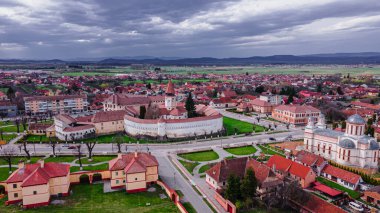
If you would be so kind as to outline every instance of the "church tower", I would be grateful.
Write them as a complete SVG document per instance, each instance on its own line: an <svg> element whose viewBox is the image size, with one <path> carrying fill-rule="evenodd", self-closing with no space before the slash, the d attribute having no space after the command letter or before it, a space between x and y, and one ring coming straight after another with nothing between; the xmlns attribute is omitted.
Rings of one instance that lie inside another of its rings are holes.
<svg viewBox="0 0 380 213"><path fill-rule="evenodd" d="M171 110L175 108L176 108L176 98L175 93L174 86L171 80L169 80L165 94L165 106L167 110Z"/></svg>

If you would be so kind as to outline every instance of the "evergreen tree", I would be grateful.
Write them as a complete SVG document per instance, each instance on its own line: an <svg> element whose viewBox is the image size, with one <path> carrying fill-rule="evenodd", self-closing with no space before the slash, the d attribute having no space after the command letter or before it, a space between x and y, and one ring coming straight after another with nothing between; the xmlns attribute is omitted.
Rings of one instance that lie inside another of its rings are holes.
<svg viewBox="0 0 380 213"><path fill-rule="evenodd" d="M188 116L189 118L194 117L196 116L194 100L193 100L191 92L190 91L186 100L185 107L188 113Z"/></svg>
<svg viewBox="0 0 380 213"><path fill-rule="evenodd" d="M12 87L9 87L7 91L7 95L8 99L10 99L12 102L13 98L15 98L15 93Z"/></svg>
<svg viewBox="0 0 380 213"><path fill-rule="evenodd" d="M289 104L293 102L294 100L293 95L289 95L287 102L287 104Z"/></svg>
<svg viewBox="0 0 380 213"><path fill-rule="evenodd" d="M322 84L318 84L317 87L317 92L322 92Z"/></svg>
<svg viewBox="0 0 380 213"><path fill-rule="evenodd" d="M242 198L247 199L251 199L255 196L257 187L257 182L254 171L250 168L251 169L248 169L241 183L241 194Z"/></svg>
<svg viewBox="0 0 380 213"><path fill-rule="evenodd" d="M151 87L151 84L149 82L146 86L148 90L149 89L150 91Z"/></svg>
<svg viewBox="0 0 380 213"><path fill-rule="evenodd" d="M144 106L140 106L140 113L139 117L140 119L144 119L145 117L146 111L146 107Z"/></svg>
<svg viewBox="0 0 380 213"><path fill-rule="evenodd" d="M265 90L264 86L263 86L259 85L261 86L256 87L255 92L260 94L265 91Z"/></svg>
<svg viewBox="0 0 380 213"><path fill-rule="evenodd" d="M337 87L337 92L339 95L343 95L344 93L341 88L342 87Z"/></svg>
<svg viewBox="0 0 380 213"><path fill-rule="evenodd" d="M227 180L227 187L225 191L225 197L229 200L234 203L240 198L240 181L238 177L233 174L229 176Z"/></svg>

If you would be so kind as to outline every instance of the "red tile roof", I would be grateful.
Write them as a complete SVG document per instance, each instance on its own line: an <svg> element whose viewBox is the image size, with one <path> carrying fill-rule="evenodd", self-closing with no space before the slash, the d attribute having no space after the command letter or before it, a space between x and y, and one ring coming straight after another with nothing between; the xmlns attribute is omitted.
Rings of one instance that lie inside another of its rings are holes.
<svg viewBox="0 0 380 213"><path fill-rule="evenodd" d="M140 162L135 159L137 158L133 158L130 163L126 166L124 170L126 174L142 173L147 171L146 170L144 166L139 163Z"/></svg>
<svg viewBox="0 0 380 213"><path fill-rule="evenodd" d="M343 193L343 192L332 188L328 186L322 184L318 182L315 182L316 184L313 188L324 193L328 194L330 196L334 197L339 195Z"/></svg>
<svg viewBox="0 0 380 213"><path fill-rule="evenodd" d="M171 80L169 80L166 91L165 93L169 95L174 95L175 93L174 86Z"/></svg>
<svg viewBox="0 0 380 213"><path fill-rule="evenodd" d="M352 184L357 184L361 177L361 176L351 172L335 167L331 165L326 165L324 169L323 168L322 173L330 174L332 176L336 177Z"/></svg>
<svg viewBox="0 0 380 213"><path fill-rule="evenodd" d="M270 167L283 172L288 172L293 175L294 175L303 179L305 179L307 175L311 172L312 172L311 168L308 167L298 163L291 160L278 155L274 155L268 160L267 165Z"/></svg>
<svg viewBox="0 0 380 213"><path fill-rule="evenodd" d="M296 154L296 161L298 161L302 163L303 164L305 164L310 167L311 166L315 165L319 166L325 161L322 157L312 153L308 152L304 150L300 151Z"/></svg>
<svg viewBox="0 0 380 213"><path fill-rule="evenodd" d="M40 163L31 164L27 164L22 168L17 169L6 181L6 183L10 183L23 182L22 186L28 186L46 184L49 180L51 178L67 176L70 171L70 165L66 164L50 162L44 163L44 165L42 168Z"/></svg>
<svg viewBox="0 0 380 213"><path fill-rule="evenodd" d="M122 170L126 168L132 161L135 161L145 168L148 167L154 166L158 166L158 162L154 156L150 154L146 153L140 153L142 152L138 153L136 158L135 153L130 153L122 155L121 158L116 158L109 161L109 170L111 171Z"/></svg>

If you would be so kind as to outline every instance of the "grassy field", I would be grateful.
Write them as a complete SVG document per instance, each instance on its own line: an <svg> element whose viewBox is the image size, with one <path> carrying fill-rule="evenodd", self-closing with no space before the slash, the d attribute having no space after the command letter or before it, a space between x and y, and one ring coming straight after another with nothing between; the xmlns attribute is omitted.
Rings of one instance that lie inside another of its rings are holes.
<svg viewBox="0 0 380 213"><path fill-rule="evenodd" d="M85 164L91 164L100 162L109 161L117 157L118 156L112 155L110 156L92 156L92 161L89 161L88 158L82 159L82 163Z"/></svg>
<svg viewBox="0 0 380 213"><path fill-rule="evenodd" d="M74 161L74 160L78 158L75 156L58 156L56 157L50 157L44 160L46 162L61 162L61 163L63 162L70 163Z"/></svg>
<svg viewBox="0 0 380 213"><path fill-rule="evenodd" d="M238 135L239 134L249 133L253 132L253 126L255 126L255 132L261 132L265 130L264 127L246 122L231 118L227 117L223 117L223 124L227 131L228 136L229 135L231 135L235 134L235 127Z"/></svg>
<svg viewBox="0 0 380 213"><path fill-rule="evenodd" d="M359 192L352 190L346 188L334 182L329 180L322 177L317 177L316 179L323 184L341 191L347 192L349 196L353 198L354 199L358 199L360 196L360 192Z"/></svg>
<svg viewBox="0 0 380 213"><path fill-rule="evenodd" d="M49 142L49 138L45 135L27 135L26 137L26 141L29 142L33 143L38 142L39 144L40 140L42 142Z"/></svg>
<svg viewBox="0 0 380 213"><path fill-rule="evenodd" d="M103 184L97 184L89 185L83 184L73 185L72 188L73 193L69 196L61 199L66 202L62 205L50 205L50 206L27 210L26 212L33 213L49 212L60 213L66 212L75 213L82 213L86 212L101 213L126 212L173 213L179 211L174 204L169 198L164 199L160 199L159 194L165 193L158 186L156 192L143 192L131 194L127 194L124 190L110 193L103 193ZM24 211L19 207L14 205L6 206L4 205L5 199L0 200L1 212L4 213L10 213Z"/></svg>
<svg viewBox="0 0 380 213"><path fill-rule="evenodd" d="M286 67L261 67L257 66L223 67L184 67L168 66L166 67L162 67L165 71L167 73L186 74L191 73L204 74L202 73L227 74L244 74L247 72L251 74L255 73L262 74L291 74L316 75L321 74L323 75L340 73L344 75L350 74L351 76L363 74L380 74L380 67L368 68L359 68L331 66L308 66Z"/></svg>
<svg viewBox="0 0 380 213"><path fill-rule="evenodd" d="M0 181L2 181L6 180L9 176L10 175L9 173L9 169L7 168L2 168L4 167L0 168ZM12 171L16 170L16 168L12 168Z"/></svg>
<svg viewBox="0 0 380 213"><path fill-rule="evenodd" d="M193 174L193 171L196 166L200 164L198 163L194 163L188 162L181 160L178 161L186 168L186 170L191 174Z"/></svg>
<svg viewBox="0 0 380 213"><path fill-rule="evenodd" d="M188 160L197 162L198 161L210 161L215 160L219 158L218 154L212 150L208 150L210 151L205 151L197 152L187 153L179 154L179 156L183 158Z"/></svg>
<svg viewBox="0 0 380 213"><path fill-rule="evenodd" d="M118 73L110 72L65 72L61 74L64 76L94 76L98 75L103 76L113 76L117 74Z"/></svg>
<svg viewBox="0 0 380 213"><path fill-rule="evenodd" d="M251 146L246 146L242 147L238 147L230 148L223 149L226 151L232 154L237 155L249 155L254 153L258 150L255 147Z"/></svg>
<svg viewBox="0 0 380 213"><path fill-rule="evenodd" d="M2 126L0 126L1 130L4 132L15 132L15 133L17 132L17 128L15 124L14 126L14 123L9 123L9 124ZM19 126L19 130L20 134L22 132L24 132L25 128L24 130L23 125L20 124ZM27 125L26 126L27 128Z"/></svg>
<svg viewBox="0 0 380 213"><path fill-rule="evenodd" d="M258 145L258 146L262 151L262 153L270 155L278 155L285 156L285 155L279 152L276 152L268 148L270 147L266 145L265 146L263 145Z"/></svg>
<svg viewBox="0 0 380 213"><path fill-rule="evenodd" d="M211 165L210 164L206 164L206 165L201 166L199 169L198 173L203 173L210 169L211 167Z"/></svg>
<svg viewBox="0 0 380 213"><path fill-rule="evenodd" d="M155 84L159 84L161 83L157 80L151 79L147 80L144 80L146 81L140 80L134 80L136 81L130 80L125 80L121 83L124 85L127 85L137 83L143 83L147 84L148 83ZM207 79L173 79L172 82L176 84L180 83L184 83L188 82L192 83L201 82L208 82L211 80ZM163 80L162 79L161 84L167 84L168 82L168 80Z"/></svg>
<svg viewBox="0 0 380 213"><path fill-rule="evenodd" d="M5 140L7 143L14 138L18 137L17 136L17 134L3 134L1 139L1 137L0 136L0 140Z"/></svg>
<svg viewBox="0 0 380 213"><path fill-rule="evenodd" d="M104 170L108 170L108 163L105 163L107 164L103 164L94 166L93 165L85 166L82 167L82 171L87 171ZM70 172L74 172L81 171L79 166L71 166L70 168ZM79 163L78 160L77 163ZM82 164L84 164L83 161Z"/></svg>
<svg viewBox="0 0 380 213"><path fill-rule="evenodd" d="M99 136L95 138L92 138L84 140L85 141L97 141L99 143L112 143L113 139L116 135L114 134L112 135L105 135ZM149 141L144 139L139 139L139 140L135 138L130 137L126 135L123 135L124 141L126 143L137 143L137 141L142 144L143 143L150 143L153 141Z"/></svg>

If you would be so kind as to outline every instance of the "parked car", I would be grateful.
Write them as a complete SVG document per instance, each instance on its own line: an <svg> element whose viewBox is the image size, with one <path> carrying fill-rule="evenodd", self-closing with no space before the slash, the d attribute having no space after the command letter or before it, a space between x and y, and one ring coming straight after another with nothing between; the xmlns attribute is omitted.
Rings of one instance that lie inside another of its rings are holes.
<svg viewBox="0 0 380 213"><path fill-rule="evenodd" d="M364 210L364 209L360 204L353 202L349 202L349 207L356 211L357 212L363 212Z"/></svg>
<svg viewBox="0 0 380 213"><path fill-rule="evenodd" d="M276 139L272 137L270 137L269 140L274 141L276 141Z"/></svg>
<svg viewBox="0 0 380 213"><path fill-rule="evenodd" d="M75 146L69 146L68 149L75 149L77 147Z"/></svg>

